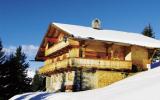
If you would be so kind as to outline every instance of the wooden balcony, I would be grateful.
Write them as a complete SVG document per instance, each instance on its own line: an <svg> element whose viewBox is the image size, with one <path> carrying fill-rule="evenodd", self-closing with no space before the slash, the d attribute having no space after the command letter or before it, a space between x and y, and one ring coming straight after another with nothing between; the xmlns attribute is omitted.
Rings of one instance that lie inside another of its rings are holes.
<svg viewBox="0 0 160 100"><path fill-rule="evenodd" d="M132 62L130 61L125 61L111 60L99 59L95 59L81 58L72 58L72 66L81 67L91 68L106 69L119 69L117 70L122 69L128 69L126 70L131 69L132 65Z"/></svg>
<svg viewBox="0 0 160 100"><path fill-rule="evenodd" d="M69 59L66 59L62 61L58 61L55 63L48 64L44 66L40 67L39 72L41 74L54 71L56 69L67 68L69 61Z"/></svg>
<svg viewBox="0 0 160 100"><path fill-rule="evenodd" d="M79 42L78 42L74 40L69 39L66 41L62 41L54 45L45 51L45 56L47 56L60 50L61 50L66 47L70 45L72 47L78 47L79 46Z"/></svg>
<svg viewBox="0 0 160 100"><path fill-rule="evenodd" d="M47 56L65 47L69 46L69 41L63 42L65 41L62 41L58 43L53 46L47 50L45 52L45 56Z"/></svg>
<svg viewBox="0 0 160 100"><path fill-rule="evenodd" d="M48 64L48 65L40 67L39 70L39 74L42 74L54 71L55 69L55 64Z"/></svg>
<svg viewBox="0 0 160 100"><path fill-rule="evenodd" d="M132 66L132 62L130 61L125 61L111 60L97 59L81 58L70 58L60 61L55 62L57 63L52 63L43 67L42 66L39 70L39 73L42 74L53 71L56 69L59 70L57 69L67 68L68 66L73 67L89 68L105 69L118 70L131 70Z"/></svg>

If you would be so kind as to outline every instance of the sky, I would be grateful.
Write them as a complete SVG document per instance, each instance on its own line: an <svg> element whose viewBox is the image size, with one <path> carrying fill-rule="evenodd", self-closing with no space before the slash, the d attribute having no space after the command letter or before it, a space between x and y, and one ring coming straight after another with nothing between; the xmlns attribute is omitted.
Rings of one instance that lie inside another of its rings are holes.
<svg viewBox="0 0 160 100"><path fill-rule="evenodd" d="M0 0L0 37L3 43L4 47L7 52L14 52L17 46L22 45L24 51L27 55L29 60L33 60L44 35L50 23L55 22L63 23L80 25L85 26L91 26L91 21L95 18L99 18L101 21L103 29L107 29L124 31L131 32L141 33L145 26L150 23L156 35L156 39L160 39L160 5L159 7L160 1L158 0ZM32 69L36 69L43 64L42 63L34 62L30 62Z"/></svg>

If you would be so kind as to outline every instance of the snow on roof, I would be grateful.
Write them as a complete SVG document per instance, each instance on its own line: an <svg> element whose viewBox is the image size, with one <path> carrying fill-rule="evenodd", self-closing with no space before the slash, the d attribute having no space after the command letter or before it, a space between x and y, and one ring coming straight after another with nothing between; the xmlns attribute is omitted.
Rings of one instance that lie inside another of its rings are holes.
<svg viewBox="0 0 160 100"><path fill-rule="evenodd" d="M160 48L160 41L146 36L141 35L141 34L125 32L112 30L107 30L101 29L103 30L94 29L90 27L81 26L77 25L64 24L58 23L52 23L52 24L66 32L75 36L76 37L86 38L91 37L97 40L101 40L106 41L122 43L134 45L142 46L150 48Z"/></svg>
<svg viewBox="0 0 160 100"><path fill-rule="evenodd" d="M23 100L29 100L29 98L33 98L36 100L41 100L39 99L48 100L159 100L160 98L159 91L160 93L160 78L159 80L160 74L160 67L157 67L157 68L149 70L149 71L142 72L133 76L127 78L118 82L114 83L109 86L103 88L85 91L79 92L60 93L51 93L49 94L45 92L37 92L29 94L25 93L26 95L23 94L12 97L10 100L21 100L18 98L23 98Z"/></svg>

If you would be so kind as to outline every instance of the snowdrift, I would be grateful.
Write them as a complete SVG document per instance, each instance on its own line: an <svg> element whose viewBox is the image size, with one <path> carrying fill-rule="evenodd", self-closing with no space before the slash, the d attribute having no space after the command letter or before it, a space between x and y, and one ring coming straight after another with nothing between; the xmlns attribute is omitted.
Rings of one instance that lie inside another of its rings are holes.
<svg viewBox="0 0 160 100"><path fill-rule="evenodd" d="M10 100L41 100L39 99L44 100L160 100L160 67L157 67L157 68L149 70L149 71L142 72L140 73L125 79L115 83L111 85L104 88L79 92L60 93L52 93L40 92L28 93L17 95L11 98Z"/></svg>

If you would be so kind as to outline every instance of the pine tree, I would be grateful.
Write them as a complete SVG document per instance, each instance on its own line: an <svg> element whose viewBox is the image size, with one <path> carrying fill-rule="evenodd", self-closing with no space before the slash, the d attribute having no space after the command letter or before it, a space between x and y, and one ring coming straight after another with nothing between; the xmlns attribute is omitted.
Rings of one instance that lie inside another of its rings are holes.
<svg viewBox="0 0 160 100"><path fill-rule="evenodd" d="M39 75L37 71L36 70L36 74L35 74L33 79L32 82L32 90L35 91L43 91L45 88L45 78L43 76Z"/></svg>
<svg viewBox="0 0 160 100"><path fill-rule="evenodd" d="M15 78L14 76L13 78L19 80L14 82L18 84L17 88L15 88L19 94L20 93L31 91L30 90L30 85L31 79L27 77L27 69L29 66L28 62L26 62L26 55L22 52L22 48L20 47L18 47L14 56L13 57L12 59L11 57L11 64L13 63L14 70L15 70L12 74L14 73Z"/></svg>
<svg viewBox="0 0 160 100"><path fill-rule="evenodd" d="M143 35L153 38L155 38L155 33L154 33L152 28L150 24L149 25L145 27L142 33Z"/></svg>
<svg viewBox="0 0 160 100"><path fill-rule="evenodd" d="M5 69L4 62L5 64L5 55L3 50L2 52L3 48L2 42L0 39L0 100L4 100L5 98L4 99L5 96L3 92L4 91L5 91L6 82L5 81L5 76L6 78L5 73L7 73L7 71Z"/></svg>
<svg viewBox="0 0 160 100"><path fill-rule="evenodd" d="M9 98L7 97L9 93L7 93L7 90L9 90L8 86L10 86L8 84L9 80L8 80L10 75L8 74L9 70L8 69L6 66L6 64L2 64L1 66L0 64L0 100L6 100Z"/></svg>
<svg viewBox="0 0 160 100"><path fill-rule="evenodd" d="M4 100L6 100L15 95L18 94L31 91L31 87L30 85L31 79L27 77L27 69L29 66L29 65L26 61L26 57L24 53L22 53L22 48L20 47L18 47L15 54L11 54L7 59L5 63L3 65L3 69L2 67L3 72L0 74L4 77L1 78L2 80L1 79L2 89L4 91L0 91L2 96Z"/></svg>
<svg viewBox="0 0 160 100"><path fill-rule="evenodd" d="M4 51L2 51L3 49L3 47L1 39L0 40L0 66L3 62L4 64L5 58Z"/></svg>

